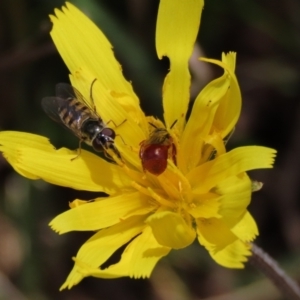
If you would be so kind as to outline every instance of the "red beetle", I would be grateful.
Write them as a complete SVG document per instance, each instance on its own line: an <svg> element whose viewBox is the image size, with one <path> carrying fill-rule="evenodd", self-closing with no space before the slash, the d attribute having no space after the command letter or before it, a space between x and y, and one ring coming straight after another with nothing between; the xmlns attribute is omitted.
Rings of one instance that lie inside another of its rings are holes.
<svg viewBox="0 0 300 300"><path fill-rule="evenodd" d="M153 123L148 123L155 128L151 133L149 139L145 140L140 143L140 147L139 156L141 160L143 169L145 172L146 170L152 174L157 176L163 173L167 167L167 159L171 157L176 166L176 148L173 142L173 139L165 128L158 128ZM174 126L177 120L176 120L170 128Z"/></svg>

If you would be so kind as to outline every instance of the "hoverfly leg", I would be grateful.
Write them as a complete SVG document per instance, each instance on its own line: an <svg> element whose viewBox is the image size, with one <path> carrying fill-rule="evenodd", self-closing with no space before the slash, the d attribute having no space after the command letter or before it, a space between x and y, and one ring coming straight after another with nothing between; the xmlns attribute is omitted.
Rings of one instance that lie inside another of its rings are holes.
<svg viewBox="0 0 300 300"><path fill-rule="evenodd" d="M107 126L110 122L111 124L112 122L115 127L116 128L120 126L128 120L126 119L124 119L120 124L116 125L116 124L113 120L109 120L107 123Z"/></svg>
<svg viewBox="0 0 300 300"><path fill-rule="evenodd" d="M110 161L114 163L118 163L118 160L122 162L123 162L123 161L119 152L115 146L113 145L110 146L112 147L106 148L112 150L114 152L115 156L115 157L110 155L104 148L104 156Z"/></svg>
<svg viewBox="0 0 300 300"><path fill-rule="evenodd" d="M121 157L119 150L118 150L114 144L111 144L109 148L110 149L115 153L118 158L122 160Z"/></svg>
<svg viewBox="0 0 300 300"><path fill-rule="evenodd" d="M71 161L73 161L78 158L81 154L81 145L82 141L80 138L79 143L79 148L77 150L77 155L73 158L71 158Z"/></svg>
<svg viewBox="0 0 300 300"><path fill-rule="evenodd" d="M104 156L111 162L115 162L115 161L112 156L108 154L106 150L102 151L104 152ZM119 155L117 152L117 156L119 159Z"/></svg>
<svg viewBox="0 0 300 300"><path fill-rule="evenodd" d="M117 137L121 137L120 138L124 144L124 145L128 146L127 145L121 135L117 134L116 133L116 137L119 136Z"/></svg>
<svg viewBox="0 0 300 300"><path fill-rule="evenodd" d="M115 127L116 128L120 126L128 120L126 119L124 119L120 124L116 125L116 124L113 120L109 120L106 125L110 124L108 123L113 123L113 124ZM127 145L121 135L117 134L115 135L118 136L119 136L124 144L125 145ZM116 150L115 152L117 151L115 147L115 151ZM119 156L120 158L120 155Z"/></svg>

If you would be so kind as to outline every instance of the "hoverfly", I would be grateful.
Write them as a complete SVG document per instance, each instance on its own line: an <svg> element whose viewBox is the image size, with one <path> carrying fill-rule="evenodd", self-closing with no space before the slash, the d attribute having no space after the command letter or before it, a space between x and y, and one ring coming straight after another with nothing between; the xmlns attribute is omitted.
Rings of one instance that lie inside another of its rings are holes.
<svg viewBox="0 0 300 300"><path fill-rule="evenodd" d="M114 141L116 134L114 130L106 126L101 117L97 114L95 106L88 103L77 89L66 83L58 83L56 86L56 97L46 97L42 99L42 106L47 115L53 120L63 125L74 133L73 134L79 138L79 150L78 154L74 159L80 155L81 147L81 143L84 142L93 147L96 152L103 152L107 158L112 159L106 150L111 149L120 159L120 154L114 144ZM92 92L92 87L96 80L96 79L92 82L90 96L93 103ZM113 121L109 121L110 122L114 123ZM125 119L122 123L126 121Z"/></svg>
<svg viewBox="0 0 300 300"><path fill-rule="evenodd" d="M158 128L153 123L149 123L152 127L156 128L151 132L149 139L145 140L140 143L140 147L139 156L141 160L143 169L145 172L146 170L152 174L157 176L163 173L167 166L167 159L171 158L176 166L176 148L173 142L173 140L168 131L164 128ZM170 130L176 124L177 120L171 125Z"/></svg>

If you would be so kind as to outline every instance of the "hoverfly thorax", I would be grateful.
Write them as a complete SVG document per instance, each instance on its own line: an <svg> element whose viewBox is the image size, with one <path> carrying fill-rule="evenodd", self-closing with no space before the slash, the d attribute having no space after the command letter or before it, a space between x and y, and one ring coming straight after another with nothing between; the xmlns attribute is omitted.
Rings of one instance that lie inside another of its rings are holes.
<svg viewBox="0 0 300 300"><path fill-rule="evenodd" d="M92 141L97 138L98 134L102 132L103 128L103 127L99 122L99 120L95 120L90 118L86 120L85 121L82 125L81 129L82 133L86 138L87 143L92 144Z"/></svg>

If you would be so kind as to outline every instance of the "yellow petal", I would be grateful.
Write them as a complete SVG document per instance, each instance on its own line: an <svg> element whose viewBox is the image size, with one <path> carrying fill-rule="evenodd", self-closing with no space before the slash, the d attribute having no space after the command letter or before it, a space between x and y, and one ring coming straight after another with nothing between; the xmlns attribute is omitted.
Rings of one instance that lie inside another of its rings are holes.
<svg viewBox="0 0 300 300"><path fill-rule="evenodd" d="M156 37L156 46L158 57L168 56L170 60L170 71L165 80L163 90L163 96L164 118L168 128L175 120L178 120L177 125L181 130L185 122L185 117L189 100L190 78L190 74L188 68L188 61L192 53L194 43L198 32L204 0L162 0L160 3L157 22Z"/></svg>
<svg viewBox="0 0 300 300"><path fill-rule="evenodd" d="M167 211L163 211L152 214L147 220L146 223L152 228L153 234L159 244L168 247L172 248L177 249L183 248L191 244L194 240L196 236L195 230L189 225L186 222L179 214Z"/></svg>
<svg viewBox="0 0 300 300"><path fill-rule="evenodd" d="M132 97L138 106L138 99L133 91L131 84L123 78L121 67L114 57L111 45L99 28L86 16L71 3L66 3L66 6L62 7L62 11L55 9L55 16L51 15L50 18L53 23L53 28L51 32L51 36L63 60L72 74L80 67L87 69L101 82L103 89L126 93Z"/></svg>
<svg viewBox="0 0 300 300"><path fill-rule="evenodd" d="M226 94L229 88L230 80L225 74L223 76L209 83L200 93L196 99L189 119L182 136L181 143L182 152L185 153L186 162L183 166L185 172L192 169L200 163L202 150L203 144L211 130L211 129L215 114L221 100Z"/></svg>
<svg viewBox="0 0 300 300"><path fill-rule="evenodd" d="M70 202L69 203L69 207L71 208L75 208L77 207L91 202L91 200L85 200L75 199L74 201Z"/></svg>
<svg viewBox="0 0 300 300"><path fill-rule="evenodd" d="M216 252L225 247L229 244L233 243L237 238L231 231L229 227L226 225L222 219L211 218L209 219L197 219L197 231L198 237L200 244L204 246L207 250Z"/></svg>
<svg viewBox="0 0 300 300"><path fill-rule="evenodd" d="M82 231L97 230L111 226L122 221L129 216L145 214L149 213L153 208L150 204L149 198L137 192L133 193L126 193L113 197L104 198L100 199L100 198L93 202L89 202L84 205L80 205L61 214L51 221L50 225L52 229L62 234L71 231Z"/></svg>
<svg viewBox="0 0 300 300"><path fill-rule="evenodd" d="M121 188L125 188L130 186L130 179L122 172L120 172L120 167L110 163L87 151L83 150L78 158L74 159L77 155L76 152L63 148L56 150L45 137L27 133L6 131L0 133L0 151L2 151L5 157L18 173L31 179L42 179L50 183L75 189L93 191L103 191L109 194L115 193ZM100 173L105 174L105 176L100 176Z"/></svg>
<svg viewBox="0 0 300 300"><path fill-rule="evenodd" d="M128 266L127 268L129 276L135 278L145 278L150 277L152 271L157 263L159 259L166 255L170 252L171 248L162 246L158 243L153 235L150 227L146 227L141 234L130 243L124 252L121 259L120 264L128 262ZM112 271L116 268L120 267L116 265L112 265L114 266L108 267L109 271Z"/></svg>
<svg viewBox="0 0 300 300"><path fill-rule="evenodd" d="M251 181L245 172L238 176L232 176L226 179L221 182L214 188L214 192L220 195L220 202L221 204L219 213L226 219L232 219L236 220L238 218L243 214L250 203L251 199Z"/></svg>
<svg viewBox="0 0 300 300"><path fill-rule="evenodd" d="M246 212L240 221L231 228L231 230L241 241L245 242L249 242L253 241L258 234L259 234L257 226L255 221L251 215L247 210Z"/></svg>
<svg viewBox="0 0 300 300"><path fill-rule="evenodd" d="M240 269L244 268L244 263L247 262L248 258L246 257L251 256L251 247L248 243L244 243L240 240L236 240L231 244L227 245L226 247L219 251L215 253L213 252L209 252L209 253L214 260L219 264L225 267L229 268L233 268Z"/></svg>
<svg viewBox="0 0 300 300"><path fill-rule="evenodd" d="M122 221L117 224L106 229L101 230L97 233L85 243L82 246L78 252L76 257L80 260L84 262L93 266L98 267L104 263L117 249L126 243L141 232L145 226L144 221L147 218L144 216L135 216L128 219Z"/></svg>
<svg viewBox="0 0 300 300"><path fill-rule="evenodd" d="M211 218L213 217L218 218L222 216L219 213L220 205L220 201L221 197L219 195L211 193L206 193L208 194L198 195L194 195L194 199L193 204L190 209L186 210L195 218Z"/></svg>
<svg viewBox="0 0 300 300"><path fill-rule="evenodd" d="M252 253L248 250L250 249L248 244L241 241L235 236L222 220L218 219L200 220L200 218L197 222L197 230L199 243L205 247L209 252L212 258L219 264L226 267L233 268L244 268L244 262L247 261L246 255L247 257Z"/></svg>
<svg viewBox="0 0 300 300"><path fill-rule="evenodd" d="M148 227L146 227L141 235L136 238L128 247L128 253L132 252L130 265L129 272L129 276L135 278L143 278L150 277L151 273L159 259L166 255L170 252L171 248L160 245L157 241L153 235L152 230ZM122 255L122 259L126 259ZM126 252L125 254L129 256Z"/></svg>
<svg viewBox="0 0 300 300"><path fill-rule="evenodd" d="M19 156L19 151L20 145L34 149L40 149L46 151L53 152L55 148L49 142L48 138L33 134L14 131L2 131L0 134L0 150L3 154L6 159L19 174L27 178L35 180L40 178L37 175L23 168L19 164L18 158Z"/></svg>
<svg viewBox="0 0 300 300"><path fill-rule="evenodd" d="M234 72L235 70L236 53L231 52L226 55L224 53L222 56L222 62L217 60L200 58L201 60L212 63L216 64L223 68L225 73L224 75L229 76L230 82L230 87L220 103L217 111L215 117L213 124L213 128L222 134L223 138L231 132L240 116L241 106L241 94L237 79Z"/></svg>
<svg viewBox="0 0 300 300"><path fill-rule="evenodd" d="M276 151L274 149L257 146L246 146L237 148L206 163L192 170L192 171L186 175L194 189L194 193L205 193L222 181L231 176L237 175L245 171L261 168L272 168Z"/></svg>
<svg viewBox="0 0 300 300"><path fill-rule="evenodd" d="M187 202L191 202L193 197L191 189L189 182L186 178L182 173L179 168L178 169L169 158L169 168L164 172L157 178L162 189L167 195L171 204L170 208L171 207L176 207L176 201L181 201L183 197ZM180 192L181 193L177 192L179 187Z"/></svg>
<svg viewBox="0 0 300 300"><path fill-rule="evenodd" d="M159 260L170 252L171 248L164 247L158 244L151 232L151 228L145 228L145 230L128 245L122 255L120 262L114 264L103 270L98 268L92 267L90 265L86 264L78 259L74 259L78 273L79 273L85 276L90 276L109 279L125 276L129 276L135 278L145 278L150 277L152 271ZM69 288L78 283L78 279L73 272L73 278L69 277L67 282L63 285L61 289L68 287Z"/></svg>
<svg viewBox="0 0 300 300"><path fill-rule="evenodd" d="M216 132L212 133L214 134L207 135L209 136L205 139L205 145L208 149L209 146L212 146L213 149L215 149L216 154L214 155L218 156L226 153L226 150L224 141L220 134ZM205 154L209 156L207 157L202 157L202 163L212 156L212 152L210 150L209 154L207 153Z"/></svg>
<svg viewBox="0 0 300 300"><path fill-rule="evenodd" d="M118 249L140 233L141 233L145 225L144 223L145 217L138 216L123 221L107 229L104 229L97 233L85 243L84 243L76 255L75 264L66 281L62 286L61 290L65 288L70 288L80 282L84 277L93 275L88 270L94 270L94 268L98 268ZM78 266L77 262L82 262ZM84 270L83 266L87 266ZM116 277L122 276L120 275Z"/></svg>

